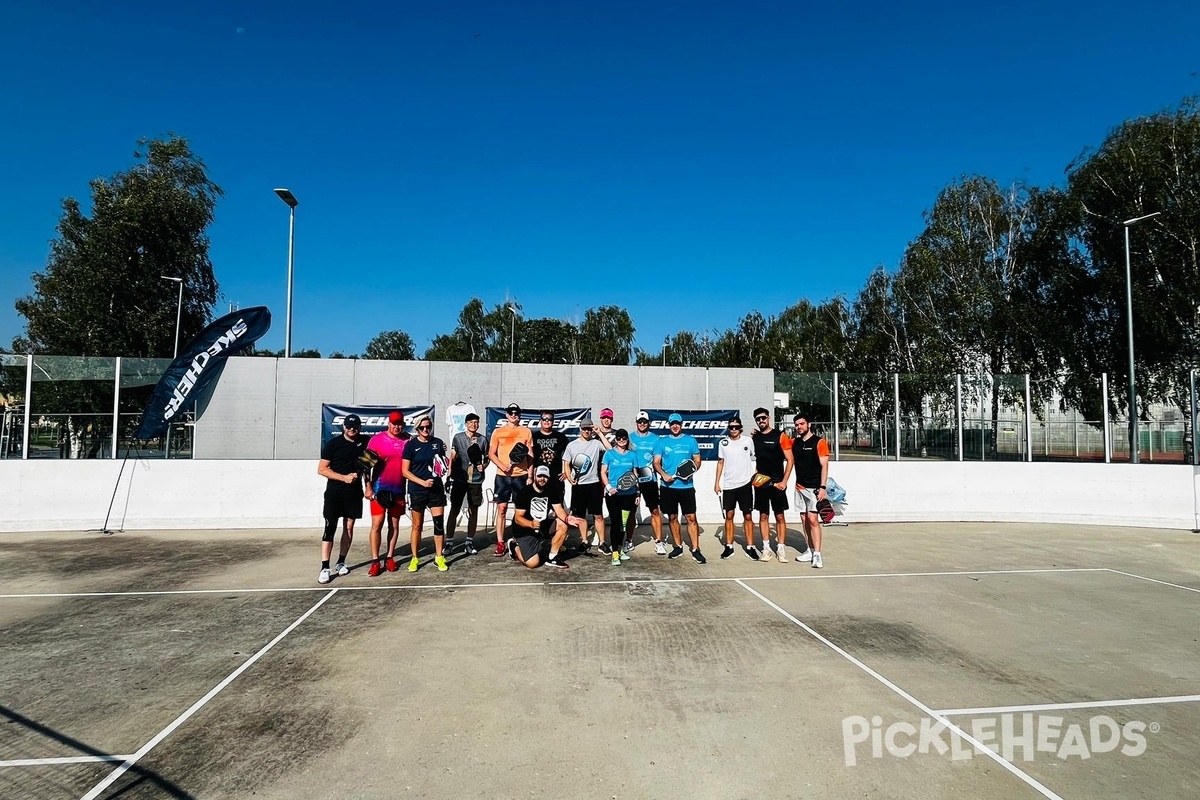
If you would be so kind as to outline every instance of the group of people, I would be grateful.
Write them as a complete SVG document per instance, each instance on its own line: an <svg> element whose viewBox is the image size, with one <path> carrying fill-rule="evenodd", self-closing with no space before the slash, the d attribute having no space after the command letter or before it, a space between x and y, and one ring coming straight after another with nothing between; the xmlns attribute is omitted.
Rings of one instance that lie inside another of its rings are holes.
<svg viewBox="0 0 1200 800"><path fill-rule="evenodd" d="M328 481L324 496L324 526L319 584L349 573L346 561L365 499L371 512L369 576L399 570L395 557L402 515L411 517L409 571L416 572L421 564L418 554L426 512L432 518L435 568L447 571L446 553L453 550L456 522L465 503L467 515L465 553L474 554L485 472L489 465L495 468L493 499L496 505L495 557L512 559L529 568L569 569L564 551L573 532L579 533L571 548L588 556L594 547L616 567L631 557L639 505L648 512L655 553L675 560L684 554L682 528L686 524L689 550L695 562L707 563L699 543L695 475L701 463L698 441L684 432L681 414L669 414L667 435L653 434L647 412L636 414L633 431L615 427L612 409L602 409L597 426L590 418L581 419L575 440L556 430L554 411L541 411L537 429L520 425L521 409L515 402L505 409L506 419L489 436L480 432L480 417L470 409L448 446L433 434L433 419L426 415L417 420L414 437L406 433L403 412L391 411L386 429L370 437L361 434L361 418L351 413L344 418L343 431L323 444L317 472ZM812 431L806 414L795 415L795 438L775 428L769 410L756 408L754 433L744 436L741 419L734 417L720 442L714 487L725 515L723 560L735 554L735 513L742 511L746 556L757 561L789 561L786 545L789 480L794 476L797 501L803 505L803 536L796 560L822 568L820 503L824 502L829 465L829 445ZM330 565L339 519L342 523L338 559ZM758 513L759 547L755 546L754 510ZM775 546L771 545L770 518L775 520ZM511 526L507 521L510 504L514 511Z"/></svg>

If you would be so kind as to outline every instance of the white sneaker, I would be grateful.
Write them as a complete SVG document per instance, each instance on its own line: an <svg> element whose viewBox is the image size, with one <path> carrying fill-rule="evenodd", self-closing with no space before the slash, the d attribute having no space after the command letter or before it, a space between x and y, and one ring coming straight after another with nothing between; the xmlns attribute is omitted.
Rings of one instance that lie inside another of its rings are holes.
<svg viewBox="0 0 1200 800"><path fill-rule="evenodd" d="M781 544L777 546L777 555L778 559L781 563L785 563L789 560L787 554L785 545Z"/></svg>
<svg viewBox="0 0 1200 800"><path fill-rule="evenodd" d="M336 574L340 576L344 576L348 575L350 571L344 562L340 561L336 563L335 568Z"/></svg>
<svg viewBox="0 0 1200 800"><path fill-rule="evenodd" d="M820 553L814 553L812 557L812 568L819 569L823 568L823 562L822 557Z"/></svg>
<svg viewBox="0 0 1200 800"><path fill-rule="evenodd" d="M666 546L664 541L655 541L655 553L658 555L666 555L667 551Z"/></svg>
<svg viewBox="0 0 1200 800"><path fill-rule="evenodd" d="M799 554L796 558L796 562L807 563L813 561L813 552L810 548Z"/></svg>
<svg viewBox="0 0 1200 800"><path fill-rule="evenodd" d="M768 544L763 547L761 557L761 561L768 562L773 561L775 556L769 544Z"/></svg>
<svg viewBox="0 0 1200 800"><path fill-rule="evenodd" d="M323 568L320 572L317 579L319 584L328 584L331 580L331 573L329 568Z"/></svg>

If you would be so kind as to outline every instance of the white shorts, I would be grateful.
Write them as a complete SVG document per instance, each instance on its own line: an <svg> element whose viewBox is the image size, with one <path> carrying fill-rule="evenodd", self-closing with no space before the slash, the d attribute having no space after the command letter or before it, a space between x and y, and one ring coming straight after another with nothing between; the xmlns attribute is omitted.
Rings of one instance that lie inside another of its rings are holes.
<svg viewBox="0 0 1200 800"><path fill-rule="evenodd" d="M817 502L816 491L812 489L796 487L795 493L797 509L805 513L817 513Z"/></svg>

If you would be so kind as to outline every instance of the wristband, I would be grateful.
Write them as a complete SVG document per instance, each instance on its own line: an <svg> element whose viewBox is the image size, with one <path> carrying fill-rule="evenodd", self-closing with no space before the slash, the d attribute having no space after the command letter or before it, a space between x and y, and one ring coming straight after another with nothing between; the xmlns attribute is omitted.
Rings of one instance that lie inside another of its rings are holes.
<svg viewBox="0 0 1200 800"><path fill-rule="evenodd" d="M826 485L822 485L818 487L820 491L821 490L825 490L826 489Z"/></svg>

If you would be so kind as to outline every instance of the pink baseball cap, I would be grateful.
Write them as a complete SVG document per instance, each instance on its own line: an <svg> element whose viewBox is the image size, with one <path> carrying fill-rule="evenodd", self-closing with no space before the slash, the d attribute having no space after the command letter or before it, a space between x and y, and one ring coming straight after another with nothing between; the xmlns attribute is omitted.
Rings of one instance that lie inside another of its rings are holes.
<svg viewBox="0 0 1200 800"><path fill-rule="evenodd" d="M600 413L600 418L606 418L613 419L614 415L612 410L608 408L603 408Z"/></svg>

